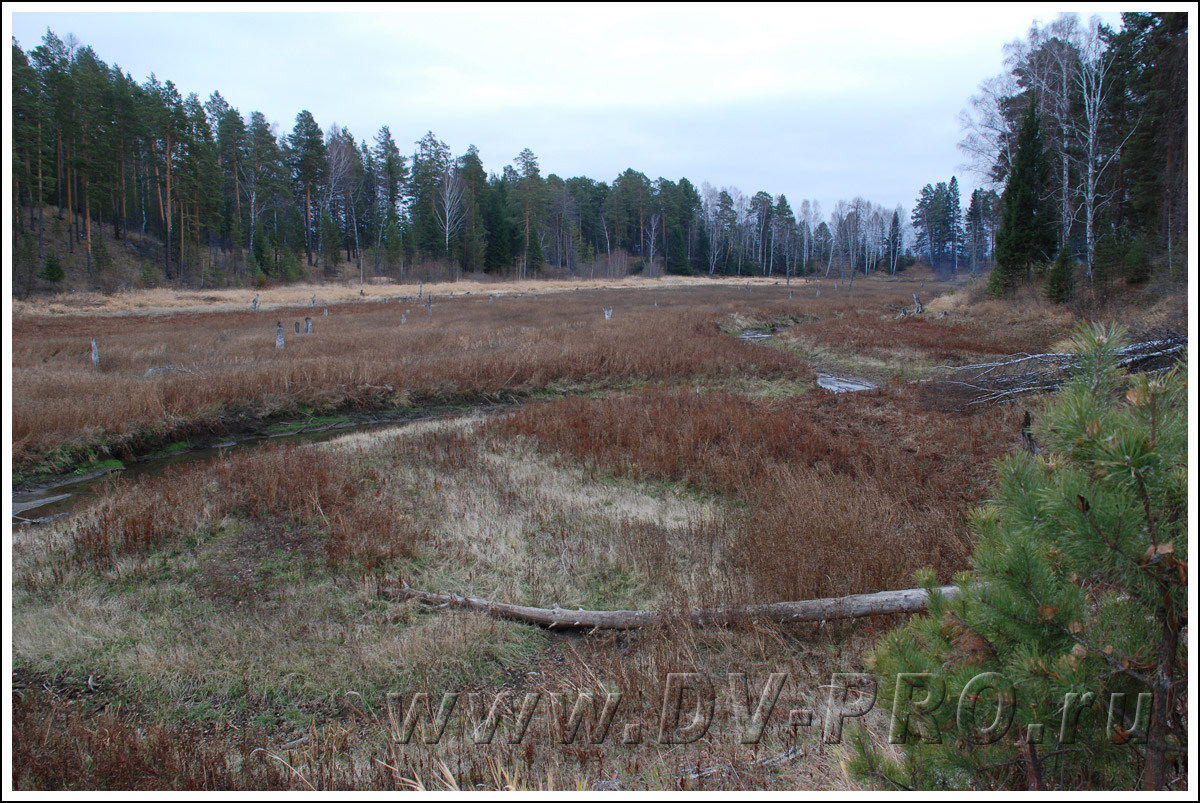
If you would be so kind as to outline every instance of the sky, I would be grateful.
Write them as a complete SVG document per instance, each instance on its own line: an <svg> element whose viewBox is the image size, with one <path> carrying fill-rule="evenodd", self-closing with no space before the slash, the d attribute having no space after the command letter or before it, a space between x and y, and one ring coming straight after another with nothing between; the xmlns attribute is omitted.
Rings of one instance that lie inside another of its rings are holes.
<svg viewBox="0 0 1200 803"><path fill-rule="evenodd" d="M826 216L838 200L861 196L880 205L910 209L922 186L958 176L964 201L982 180L966 168L959 115L981 82L1003 70L1003 44L1024 37L1034 20L1047 24L1068 8L1086 22L1097 8L1105 23L1119 27L1117 7L1032 4L979 5L695 4L577 5L289 4L287 14L259 4L105 4L98 14L94 5L5 3L5 24L26 52L39 44L48 27L64 40L69 33L142 83L152 74L206 100L215 89L247 118L256 109L287 134L304 108L326 129L335 123L363 141L387 125L403 153L430 130L458 156L474 143L488 172L499 172L525 147L535 152L543 175L584 176L609 183L628 167L655 177L786 195L795 210L804 198L818 200Z"/></svg>

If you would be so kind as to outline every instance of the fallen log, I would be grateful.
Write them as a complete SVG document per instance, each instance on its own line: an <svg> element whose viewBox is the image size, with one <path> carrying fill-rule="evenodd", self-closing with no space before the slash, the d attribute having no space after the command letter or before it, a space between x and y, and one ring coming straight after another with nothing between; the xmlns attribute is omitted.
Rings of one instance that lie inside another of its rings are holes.
<svg viewBox="0 0 1200 803"><path fill-rule="evenodd" d="M941 380L938 384L963 388L974 397L969 405L1006 402L1025 394L1055 391L1079 371L1079 359L1075 353L1020 353L996 361L960 366L940 366L953 375L970 374L967 380ZM1148 339L1125 346L1116 352L1117 364L1130 372L1162 373L1173 367L1187 348L1188 337L1166 329Z"/></svg>
<svg viewBox="0 0 1200 803"><path fill-rule="evenodd" d="M417 600L430 606L458 608L486 612L498 618L533 624L552 629L631 630L673 621L685 616L695 625L725 627L741 624L812 622L924 611L928 598L927 590L919 588L820 599L694 609L684 612L664 610L594 610L528 607L472 597L423 591L406 586L400 587L384 587L379 590L384 596ZM955 586L941 586L937 591L948 598L960 590Z"/></svg>

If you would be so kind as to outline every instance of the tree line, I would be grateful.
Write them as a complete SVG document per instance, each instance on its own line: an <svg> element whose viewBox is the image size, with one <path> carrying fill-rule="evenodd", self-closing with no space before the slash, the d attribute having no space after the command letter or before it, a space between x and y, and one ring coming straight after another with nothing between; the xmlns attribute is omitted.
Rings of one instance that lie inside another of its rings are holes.
<svg viewBox="0 0 1200 803"><path fill-rule="evenodd" d="M341 274L348 263L361 280L377 275L399 279L481 273L522 278L545 273L611 278L631 274L775 275L895 273L919 257L943 273L978 272L999 264L992 285L1000 293L1037 274L1046 276L1052 296L1067 297L1076 266L1086 278L1144 280L1154 264L1181 265L1186 245L1186 14L1125 14L1120 32L1066 15L1006 47L1006 72L984 82L963 115L963 148L988 185L973 192L964 211L957 177L923 187L910 214L856 197L823 214L819 203L804 199L794 209L786 196L658 178L628 168L610 182L543 174L537 156L527 148L498 173L488 173L475 145L458 157L430 131L403 151L386 125L367 140L334 123L324 128L304 109L285 133L256 110L246 118L215 90L206 101L152 75L141 84L69 35L62 40L50 30L27 54L14 39L12 112L15 288L28 292L36 276L54 283L70 273L93 287L114 262L105 241L120 243L140 266L143 283L220 284Z"/></svg>
<svg viewBox="0 0 1200 803"><path fill-rule="evenodd" d="M348 262L361 278L487 273L525 278L546 271L593 277L646 273L792 276L815 272L862 273L903 268L905 215L858 198L838 204L826 221L816 201L803 200L795 211L784 194L756 193L646 175L630 167L610 182L543 174L537 156L527 148L499 172L489 174L475 145L458 157L430 131L404 153L386 124L368 141L335 124L323 129L307 109L297 113L291 132L281 133L258 110L245 117L215 90L206 101L152 75L140 84L69 35L64 41L50 30L28 54L13 41L13 189L18 258L27 286L35 275L52 282L64 278L63 265L46 247L47 236L66 244L68 266L91 283L113 263L105 241L122 243L143 265L143 280L206 285L248 280L299 278L318 271L336 276ZM98 226L112 232L110 238L97 237Z"/></svg>

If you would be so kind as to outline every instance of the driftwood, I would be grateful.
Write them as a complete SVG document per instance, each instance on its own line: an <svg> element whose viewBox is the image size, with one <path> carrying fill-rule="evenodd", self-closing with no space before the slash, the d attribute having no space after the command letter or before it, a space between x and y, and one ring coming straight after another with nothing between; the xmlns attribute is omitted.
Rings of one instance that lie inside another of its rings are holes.
<svg viewBox="0 0 1200 803"><path fill-rule="evenodd" d="M1055 391L1078 371L1079 363L1078 356L1073 353L1048 353L1034 354L1022 353L1009 356L996 361L956 367L942 367L955 374L970 374L965 380L945 380L941 383L967 389L974 397L970 404L1004 402L1026 393ZM1131 372L1159 373L1170 369L1187 347L1188 337L1166 329L1146 339L1121 348L1117 353L1117 364Z"/></svg>
<svg viewBox="0 0 1200 803"><path fill-rule="evenodd" d="M897 321L907 316L915 316L920 315L925 312L925 307L920 300L916 293L912 293L914 304L911 308L907 307L901 308L896 317Z"/></svg>
<svg viewBox="0 0 1200 803"><path fill-rule="evenodd" d="M833 598L708 608L695 608L685 612L654 610L570 610L557 607L547 609L517 605L458 595L433 593L405 586L379 589L385 596L417 600L429 605L482 611L499 618L534 624L551 629L629 630L675 621L686 616L694 625L725 627L739 624L809 622L917 612L925 609L928 597L925 589L917 588ZM957 586L942 586L937 591L948 597L958 593Z"/></svg>

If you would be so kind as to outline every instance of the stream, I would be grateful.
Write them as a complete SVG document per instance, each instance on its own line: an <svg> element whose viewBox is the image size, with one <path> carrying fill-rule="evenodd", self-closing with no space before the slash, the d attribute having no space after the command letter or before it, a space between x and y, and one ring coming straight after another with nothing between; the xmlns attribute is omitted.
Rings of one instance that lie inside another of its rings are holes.
<svg viewBox="0 0 1200 803"><path fill-rule="evenodd" d="M259 434L166 455L150 455L125 464L122 469L103 470L52 480L35 488L12 493L12 521L14 525L46 522L69 514L95 497L109 484L112 474L120 473L124 480L159 474L172 465L210 460L230 450L252 448L270 443L289 442L320 442L353 432L369 431L436 417L461 414L462 410L449 413L389 417L381 416L345 421L312 429L301 429L279 434ZM874 389L875 385L860 379L818 373L818 385L835 393L852 392ZM760 342L769 338L769 334L751 331L740 334L741 339L751 342Z"/></svg>
<svg viewBox="0 0 1200 803"><path fill-rule="evenodd" d="M51 480L35 488L12 492L12 525L47 522L74 512L102 492L115 474L120 474L123 480L158 475L170 466L210 460L232 450L249 449L282 442L317 443L350 433L371 431L439 416L426 414L391 417L381 416L340 422L311 429L300 429L278 434L257 434L165 455L150 455L125 464L123 469L102 470Z"/></svg>
<svg viewBox="0 0 1200 803"><path fill-rule="evenodd" d="M854 392L874 389L878 386L864 380L850 377L843 377L825 373L817 373L817 384L821 387L835 393ZM752 329L747 329L736 335L741 340L752 343L761 343L771 338L775 330L768 332Z"/></svg>

